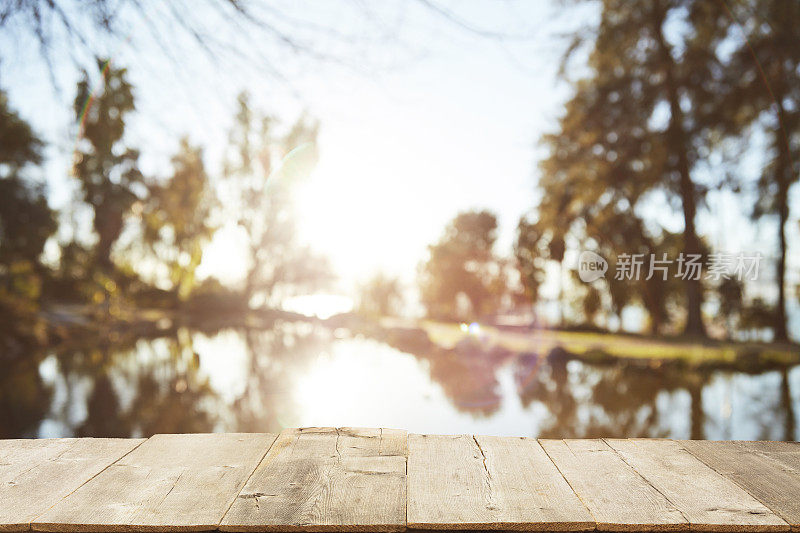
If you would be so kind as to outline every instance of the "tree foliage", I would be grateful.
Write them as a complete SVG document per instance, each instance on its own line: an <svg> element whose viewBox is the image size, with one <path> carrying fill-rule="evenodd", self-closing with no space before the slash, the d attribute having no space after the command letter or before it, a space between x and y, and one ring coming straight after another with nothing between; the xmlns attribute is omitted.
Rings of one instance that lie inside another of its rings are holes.
<svg viewBox="0 0 800 533"><path fill-rule="evenodd" d="M167 266L172 286L182 300L187 298L195 284L195 272L203 257L203 250L213 235L215 228L211 222L212 211L215 206L211 182L204 165L202 149L192 146L186 138L181 140L179 152L172 158L173 174L166 180L150 184L143 211L144 237L161 261Z"/></svg>
<svg viewBox="0 0 800 533"><path fill-rule="evenodd" d="M54 233L56 226L54 214L48 205L42 186L31 177L30 171L41 163L41 151L43 144L34 133L29 125L10 106L5 92L0 91L0 353L9 358L24 353L42 332L37 314L42 272L39 261L46 241Z"/></svg>
<svg viewBox="0 0 800 533"><path fill-rule="evenodd" d="M775 337L780 340L787 340L787 294L786 279L788 242L786 234L790 211L790 188L799 181L800 169L797 164L800 159L800 49L797 45L800 34L800 3L777 0L753 0L731 4L730 15L737 21L745 21L741 28L744 36L726 64L726 81L730 89L724 93L719 105L721 120L727 134L734 138L740 137L748 126L760 129L766 133L769 140L766 162L757 182L758 199L753 209L753 218L769 215L777 219L778 260L776 264L776 280L778 296L773 326Z"/></svg>
<svg viewBox="0 0 800 533"><path fill-rule="evenodd" d="M621 0L610 0L602 4L601 17L589 56L589 76L574 83L574 92L559 123L558 131L542 138L550 153L541 164L543 197L538 209L540 234L569 235L611 260L621 253L660 254L671 248L687 254L702 254L704 247L695 227L696 215L709 184L699 182L694 172L715 145L720 132L716 103L725 87L722 67L715 48L727 34L728 22L723 8L695 0L648 0L634 6ZM666 301L672 297L669 287L651 283L633 287L616 286L610 281L609 291L618 310L636 297L647 307L656 330L664 320ZM685 332L692 334L704 334L701 312L704 290L699 280L684 280ZM669 205L681 214L684 224L679 244L649 213L659 204L659 195L665 195Z"/></svg>
<svg viewBox="0 0 800 533"><path fill-rule="evenodd" d="M92 75L84 71L83 78L79 83L74 105L76 120L80 131L75 153L73 173L80 185L83 200L93 209L93 228L98 238L94 251L96 264L107 273L113 271L112 248L122 232L125 219L144 190L144 179L138 167L139 151L126 146L124 139L127 116L135 109L133 88L127 80L127 69L114 67L106 60L98 60L97 65L101 80L96 89L92 88Z"/></svg>
<svg viewBox="0 0 800 533"><path fill-rule="evenodd" d="M493 250L496 239L497 221L495 215L487 211L460 212L450 223L439 242L429 247L429 259L421 266L420 279L421 300L430 317L445 319L477 319L484 315L501 310L506 287L505 265L495 254Z"/></svg>
<svg viewBox="0 0 800 533"><path fill-rule="evenodd" d="M246 237L248 264L243 293L250 299L257 296L262 302L273 303L293 293L316 288L330 279L330 271L326 261L298 243L292 196L295 182L307 176L316 163L316 141L318 125L302 117L285 133L281 133L276 119L251 109L248 95L244 93L239 96L237 113L229 138L229 146L219 188L226 216L235 221Z"/></svg>
<svg viewBox="0 0 800 533"><path fill-rule="evenodd" d="M365 283L360 290L358 305L358 310L361 314L372 317L398 316L401 313L403 305L403 294L402 287L399 280L382 273L378 273Z"/></svg>

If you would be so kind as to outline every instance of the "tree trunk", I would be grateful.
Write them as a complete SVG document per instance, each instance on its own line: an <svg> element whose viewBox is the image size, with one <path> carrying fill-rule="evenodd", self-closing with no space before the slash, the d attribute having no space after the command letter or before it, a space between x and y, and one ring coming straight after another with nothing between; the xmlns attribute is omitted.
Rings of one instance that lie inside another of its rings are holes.
<svg viewBox="0 0 800 533"><path fill-rule="evenodd" d="M565 326L564 303L563 298L563 260L559 262L559 274L558 278L559 282L558 289L558 296L559 318L559 327L563 329Z"/></svg>
<svg viewBox="0 0 800 533"><path fill-rule="evenodd" d="M776 98L778 117L778 129L775 134L776 146L778 153L775 170L775 175L778 187L776 201L779 218L778 236L779 240L779 256L777 264L777 277L778 301L775 315L774 334L774 341L784 341L788 340L785 289L786 257L787 247L786 232L785 228L789 217L788 192L790 182L791 162L788 145L785 138L784 121L784 112L782 101Z"/></svg>
<svg viewBox="0 0 800 533"><path fill-rule="evenodd" d="M115 209L115 208L107 202L94 207L94 214L93 227L98 236L98 241L95 248L95 262L105 274L110 274L114 269L114 265L111 257L113 246L121 234L123 227L123 214Z"/></svg>
<svg viewBox="0 0 800 533"><path fill-rule="evenodd" d="M667 13L660 7L660 3L656 1L654 19L654 36L659 48L665 74L665 85L670 111L670 118L667 133L667 139L670 155L677 157L677 170L679 174L678 187L682 205L684 224L683 237L684 253L688 255L700 253L699 239L696 232L695 221L697 207L696 190L691 176L687 150L689 145L684 127L683 113L681 109L678 82L675 78L675 65L670 46L663 35L663 26ZM686 294L687 318L684 334L704 337L706 333L702 320L701 310L703 301L703 291L700 279L686 279L684 283Z"/></svg>
<svg viewBox="0 0 800 533"><path fill-rule="evenodd" d="M700 254L700 248L694 221L696 210L696 205L694 185L689 176L688 166L685 152L681 151L680 159L684 160L681 171L680 188L683 208L684 224L684 250L686 255ZM701 308L703 301L703 291L700 279L686 279L685 283L687 312L687 318L684 333L688 335L705 336L705 330L702 320Z"/></svg>

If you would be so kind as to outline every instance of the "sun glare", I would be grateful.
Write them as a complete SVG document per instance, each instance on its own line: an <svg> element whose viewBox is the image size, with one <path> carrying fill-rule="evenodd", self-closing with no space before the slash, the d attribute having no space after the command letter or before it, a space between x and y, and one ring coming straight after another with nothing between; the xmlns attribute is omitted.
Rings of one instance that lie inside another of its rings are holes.
<svg viewBox="0 0 800 533"><path fill-rule="evenodd" d="M354 303L352 298L345 296L333 294L311 294L288 298L283 305L283 309L294 312L323 319L327 319L336 314L352 311L354 307Z"/></svg>
<svg viewBox="0 0 800 533"><path fill-rule="evenodd" d="M378 425L382 423L409 424L408 417L420 419L431 396L441 393L420 371L418 362L412 357L388 351L377 343L341 340L331 345L331 352L321 354L307 372L298 377L293 389L300 424L306 426L342 425L361 426Z"/></svg>
<svg viewBox="0 0 800 533"><path fill-rule="evenodd" d="M238 227L231 225L226 225L217 231L204 252L202 261L197 270L197 275L199 279L214 277L225 283L235 284L245 277L247 270L247 260L245 252L246 241Z"/></svg>

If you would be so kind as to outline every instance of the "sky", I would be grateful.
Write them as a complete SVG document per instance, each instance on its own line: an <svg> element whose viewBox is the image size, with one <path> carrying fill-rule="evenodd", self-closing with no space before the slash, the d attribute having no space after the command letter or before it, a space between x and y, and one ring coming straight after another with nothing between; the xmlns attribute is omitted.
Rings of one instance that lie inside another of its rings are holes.
<svg viewBox="0 0 800 533"><path fill-rule="evenodd" d="M380 270L412 284L427 247L439 238L447 222L464 209L488 209L497 214L500 223L498 251L509 255L518 219L536 204L540 135L553 131L570 89L556 74L561 53L569 42L563 35L580 24L596 20L596 5L590 3L576 12L559 10L560 1L442 2L457 17L454 21L420 2L389 1L370 4L334 0L302 3L282 1L273 4L286 15L336 30L351 37L346 42L317 35L313 45L334 57L323 60L267 43L263 45L281 76L276 76L254 59L233 64L212 63L188 42L171 58L134 23L128 40L99 43L117 66L127 66L136 89L138 113L130 122L129 143L141 148L144 173L165 174L180 135L188 134L193 142L203 145L209 170L218 169L237 93L247 89L256 105L289 123L303 112L320 121L319 162L313 175L298 187L296 198L301 239L330 258L344 289ZM78 74L75 64L68 60L56 64L56 91L34 43L0 35L0 85L9 91L11 102L51 144L46 172L51 204L58 209L70 204L76 189L67 174L75 133L70 107ZM774 230L754 227L731 197L713 192L698 225L717 244L738 252L760 247L771 256ZM204 257L200 273L234 281L245 269L236 229L224 222ZM673 224L676 217L664 208L664 224ZM77 215L85 233L89 224ZM790 236L797 242L797 227Z"/></svg>
<svg viewBox="0 0 800 533"><path fill-rule="evenodd" d="M478 2L458 11L458 17L474 26L475 32L417 4L388 2L371 6L382 20L377 26L403 20L388 36L370 35L339 53L344 64L287 54L289 83L273 79L256 65L218 76L218 67L196 56L182 57L179 68L138 41L104 45L116 66L127 66L136 89L138 115L130 122L128 144L142 148L144 172L163 173L180 135L188 133L193 141L206 147L206 159L211 170L217 167L238 91L248 90L256 105L289 123L303 112L320 121L319 163L312 177L298 188L297 201L301 238L329 257L339 274L353 282L379 270L411 281L428 245L438 239L448 221L460 210L486 208L497 213L500 224L498 248L509 250L520 215L531 208L535 199L535 152L539 135L552 127L568 91L555 75L561 42L554 42L552 25L565 28L560 16L547 2L511 2L498 10L495 3ZM47 171L51 205L61 208L70 203L76 188L66 174L75 133L70 114L77 69L68 60L55 68L60 94L55 92L34 43L0 41L4 52L0 82L9 92L12 103L52 145ZM224 226L209 250L200 273L234 279L241 273L244 264L236 250L237 232ZM332 2L310 2L314 8L298 14L318 23L325 21L350 35L373 23L360 9L337 15L337 21L327 21ZM484 29L504 34L502 39L479 34Z"/></svg>

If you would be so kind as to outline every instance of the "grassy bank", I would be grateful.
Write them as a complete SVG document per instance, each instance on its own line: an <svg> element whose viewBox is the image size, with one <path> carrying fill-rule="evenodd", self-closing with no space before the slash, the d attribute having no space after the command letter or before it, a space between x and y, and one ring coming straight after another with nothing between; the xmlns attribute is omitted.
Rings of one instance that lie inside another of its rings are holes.
<svg viewBox="0 0 800 533"><path fill-rule="evenodd" d="M499 346L514 352L548 353L556 348L560 348L577 358L587 360L619 359L656 362L678 362L693 366L755 365L759 366L782 365L800 363L800 345L793 343L765 343L749 342L745 343L674 338L659 338L622 334L549 330L542 329L527 331L511 330L489 326L473 327L471 331L458 324L429 321L423 321L418 325L425 330L434 343L448 347L473 338L489 346Z"/></svg>

